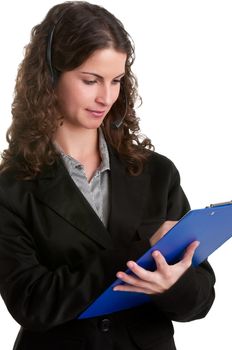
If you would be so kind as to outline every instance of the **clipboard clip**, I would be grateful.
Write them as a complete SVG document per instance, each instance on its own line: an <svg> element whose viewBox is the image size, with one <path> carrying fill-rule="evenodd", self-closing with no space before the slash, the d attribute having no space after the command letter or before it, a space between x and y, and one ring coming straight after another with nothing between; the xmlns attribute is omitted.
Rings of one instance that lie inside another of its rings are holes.
<svg viewBox="0 0 232 350"><path fill-rule="evenodd" d="M214 207L227 205L232 204L232 199L231 201L224 202L212 204L209 204L211 205L207 208L213 208Z"/></svg>

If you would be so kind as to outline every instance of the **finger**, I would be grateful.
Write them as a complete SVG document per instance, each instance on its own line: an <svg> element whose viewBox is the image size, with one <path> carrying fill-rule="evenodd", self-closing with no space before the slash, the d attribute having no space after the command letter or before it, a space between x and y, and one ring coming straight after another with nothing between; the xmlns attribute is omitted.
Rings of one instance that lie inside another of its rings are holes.
<svg viewBox="0 0 232 350"><path fill-rule="evenodd" d="M150 283L141 279L136 276L127 274L127 273L119 271L116 275L124 284L123 285L119 284L115 287L117 289L115 289L113 290L128 291L134 291L138 292L138 288L139 289L141 293L148 293L149 290L150 292ZM120 287L118 288L117 288L116 287Z"/></svg>
<svg viewBox="0 0 232 350"><path fill-rule="evenodd" d="M118 285L113 288L113 291L128 292L134 292L139 293L152 294L152 291L148 289L139 287L137 287L125 284L126 285Z"/></svg>
<svg viewBox="0 0 232 350"><path fill-rule="evenodd" d="M127 264L128 267L133 273L135 275L140 279L146 281L150 281L152 276L151 277L151 272L143 268L133 261L129 261Z"/></svg>
<svg viewBox="0 0 232 350"><path fill-rule="evenodd" d="M154 251L152 254L153 257L155 261L157 268L157 270L165 272L169 266L166 261L166 260L162 254L158 251Z"/></svg>
<svg viewBox="0 0 232 350"><path fill-rule="evenodd" d="M154 251L153 253L152 251L152 255L156 263L157 269L160 269L165 268L166 263L167 264L165 259L163 255L158 251Z"/></svg>
<svg viewBox="0 0 232 350"><path fill-rule="evenodd" d="M151 275L149 279L146 275L146 278L148 279L145 280L133 274L128 274L124 272L119 271L116 275L119 279L127 285L129 285L135 287L141 288L144 290L148 290L152 289L150 288L152 280L153 275L154 273L145 270L138 266L136 263L132 262L135 266L136 264L136 267L145 271L145 273L142 273L143 277L147 273ZM129 262L128 265L130 265Z"/></svg>
<svg viewBox="0 0 232 350"><path fill-rule="evenodd" d="M194 254L200 243L199 241L195 241L191 243L187 248L184 255L182 260L180 261L183 263L187 265L188 266L190 266L192 262L192 257L193 259Z"/></svg>
<svg viewBox="0 0 232 350"><path fill-rule="evenodd" d="M117 278L118 278L126 284L137 287L145 287L144 285L144 281L133 275L128 274L121 271L116 274Z"/></svg>

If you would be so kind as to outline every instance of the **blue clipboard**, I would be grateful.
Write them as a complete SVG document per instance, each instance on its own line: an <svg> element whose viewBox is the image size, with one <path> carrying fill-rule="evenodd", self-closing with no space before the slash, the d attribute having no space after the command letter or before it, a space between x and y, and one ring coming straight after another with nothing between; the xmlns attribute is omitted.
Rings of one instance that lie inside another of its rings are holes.
<svg viewBox="0 0 232 350"><path fill-rule="evenodd" d="M203 209L199 209L191 210L171 229L151 248L142 256L137 261L138 264L148 270L155 270L156 266L151 254L155 250L159 250L164 256L168 263L174 263L180 260L183 255L186 248L190 243L196 240L201 242L195 253L193 258L192 265L197 266L211 255L219 247L232 236L232 201L212 205ZM135 307L150 301L150 297L144 293L125 292L113 291L114 286L123 282L118 279L96 299L77 319L81 319L99 316ZM130 273L131 270L126 271Z"/></svg>

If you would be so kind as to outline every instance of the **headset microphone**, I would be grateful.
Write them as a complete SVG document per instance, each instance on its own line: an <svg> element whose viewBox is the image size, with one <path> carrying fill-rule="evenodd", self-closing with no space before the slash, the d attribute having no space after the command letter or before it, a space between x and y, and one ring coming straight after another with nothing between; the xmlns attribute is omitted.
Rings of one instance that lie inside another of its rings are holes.
<svg viewBox="0 0 232 350"><path fill-rule="evenodd" d="M123 92L124 98L123 98L125 105L125 111L123 117L117 119L111 123L111 127L114 129L119 129L122 125L127 115L128 109L127 97L125 91L124 86L123 88Z"/></svg>
<svg viewBox="0 0 232 350"><path fill-rule="evenodd" d="M118 119L115 121L111 123L111 127L114 129L119 129L123 123L124 120L126 116L126 114L122 117L124 118Z"/></svg>

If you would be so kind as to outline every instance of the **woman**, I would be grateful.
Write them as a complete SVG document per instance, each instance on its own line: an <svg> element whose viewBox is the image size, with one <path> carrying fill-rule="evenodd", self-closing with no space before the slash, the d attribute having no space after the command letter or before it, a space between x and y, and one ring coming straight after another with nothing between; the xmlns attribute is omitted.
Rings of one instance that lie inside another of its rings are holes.
<svg viewBox="0 0 232 350"><path fill-rule="evenodd" d="M134 109L137 98L137 82L131 71L134 55L132 43L121 22L103 8L84 2L74 1L57 5L50 10L43 22L35 27L18 73L12 110L13 120L7 136L9 146L2 156L0 183L0 291L9 311L21 327L14 350L61 349L128 349L175 349L172 321L188 321L204 317L214 301L214 274L207 261L196 268L191 267L192 257L199 242L192 242L180 263L170 266L159 252L152 253L158 268L153 272L144 271L134 261L142 254L189 210L189 204L181 187L178 171L170 160L154 152L149 139L140 140L138 121ZM115 290L141 292L151 295L151 302L138 307L105 316L81 320L76 319L118 276L125 283ZM130 276L123 272L127 264L136 275Z"/></svg>

